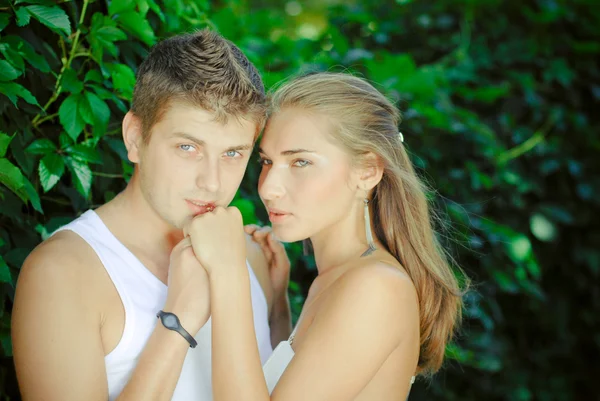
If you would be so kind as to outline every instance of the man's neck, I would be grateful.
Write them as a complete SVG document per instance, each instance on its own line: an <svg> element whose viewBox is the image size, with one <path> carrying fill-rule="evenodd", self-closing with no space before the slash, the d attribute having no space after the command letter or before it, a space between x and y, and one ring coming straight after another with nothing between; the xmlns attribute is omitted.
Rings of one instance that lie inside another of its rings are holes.
<svg viewBox="0 0 600 401"><path fill-rule="evenodd" d="M154 260L160 267L167 263L164 269L168 268L168 259L173 248L183 237L183 233L162 219L150 206L146 201L134 176L125 189L113 199L96 210L99 216L114 235L138 257Z"/></svg>

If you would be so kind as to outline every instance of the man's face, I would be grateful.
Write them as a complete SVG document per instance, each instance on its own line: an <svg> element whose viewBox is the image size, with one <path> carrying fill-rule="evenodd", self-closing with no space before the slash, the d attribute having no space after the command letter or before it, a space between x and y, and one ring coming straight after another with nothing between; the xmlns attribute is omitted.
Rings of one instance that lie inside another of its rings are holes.
<svg viewBox="0 0 600 401"><path fill-rule="evenodd" d="M226 206L232 201L243 177L252 149L255 136L256 124L242 119L230 118L226 124L216 122L212 113L181 102L171 102L162 119L154 125L151 131L149 141L139 147L138 167L142 194L152 209L163 219L174 227L181 228L187 220L194 216L205 212L216 206Z"/></svg>

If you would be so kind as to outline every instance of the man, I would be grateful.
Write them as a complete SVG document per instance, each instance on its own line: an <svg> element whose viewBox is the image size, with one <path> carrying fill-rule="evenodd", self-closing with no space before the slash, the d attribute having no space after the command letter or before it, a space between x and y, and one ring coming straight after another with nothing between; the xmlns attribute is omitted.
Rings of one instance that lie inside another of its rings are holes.
<svg viewBox="0 0 600 401"><path fill-rule="evenodd" d="M205 31L174 37L157 44L139 68L131 109L123 120L123 135L129 158L135 165L134 174L124 191L97 210L87 212L36 248L25 262L19 277L13 311L13 331L14 355L18 379L24 400L212 400L210 381L211 347L207 276L195 258L188 239L183 238L182 227L192 217L230 203L239 187L255 140L265 119L265 96L262 82L256 69L235 45L212 32ZM252 282L252 299L256 335L263 362L268 358L274 344L287 337L290 330L289 304L284 289L287 284L287 274L272 274L259 247L248 238L248 257Z"/></svg>

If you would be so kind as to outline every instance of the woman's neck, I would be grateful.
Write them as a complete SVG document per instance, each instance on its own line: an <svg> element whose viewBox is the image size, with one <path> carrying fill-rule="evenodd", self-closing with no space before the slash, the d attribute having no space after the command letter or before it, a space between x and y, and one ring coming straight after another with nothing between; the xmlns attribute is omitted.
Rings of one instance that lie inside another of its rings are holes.
<svg viewBox="0 0 600 401"><path fill-rule="evenodd" d="M319 276L346 263L351 260L359 257L368 247L366 236L364 217L364 210L362 204L357 201L345 218L328 227L320 232L316 235L310 238L313 246L316 264Z"/></svg>

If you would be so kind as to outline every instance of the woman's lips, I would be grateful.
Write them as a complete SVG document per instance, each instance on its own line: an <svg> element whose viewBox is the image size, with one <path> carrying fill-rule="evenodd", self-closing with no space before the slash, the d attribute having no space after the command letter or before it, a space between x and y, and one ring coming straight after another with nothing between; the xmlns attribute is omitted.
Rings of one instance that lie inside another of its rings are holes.
<svg viewBox="0 0 600 401"><path fill-rule="evenodd" d="M291 214L281 210L269 208L268 210L269 214L269 220L273 223L281 223L291 216Z"/></svg>

